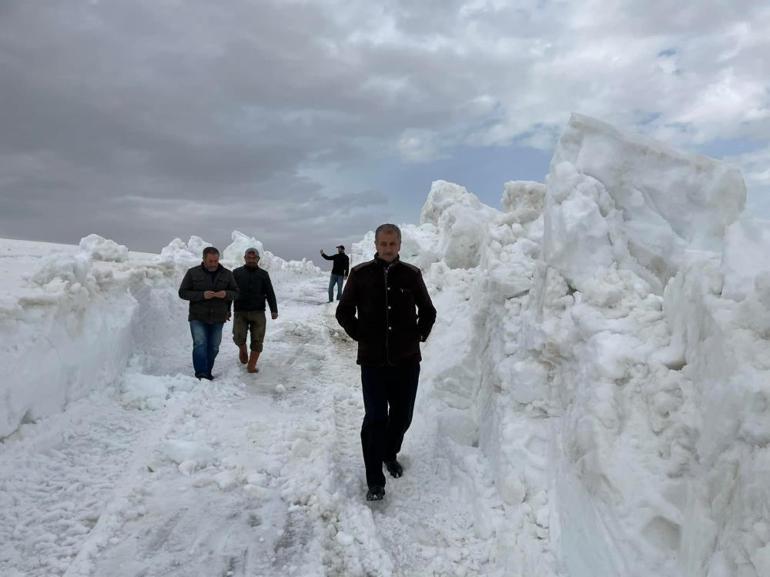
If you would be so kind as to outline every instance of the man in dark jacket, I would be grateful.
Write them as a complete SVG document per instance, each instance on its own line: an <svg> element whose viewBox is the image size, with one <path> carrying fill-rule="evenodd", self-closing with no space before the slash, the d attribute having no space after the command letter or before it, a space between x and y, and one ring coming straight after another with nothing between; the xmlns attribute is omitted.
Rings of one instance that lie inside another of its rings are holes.
<svg viewBox="0 0 770 577"><path fill-rule="evenodd" d="M383 461L392 478L403 475L403 468L397 459L405 433L411 423L419 376L421 356L419 343L426 340L435 321L436 313L418 267L399 261L401 233L397 225L385 224L377 228L375 235L376 254L373 260L356 266L352 270L336 311L336 318L349 336L358 342L357 361L360 365L365 411L361 435L368 488L367 500L381 500L384 496L385 477L382 470Z"/></svg>
<svg viewBox="0 0 770 577"><path fill-rule="evenodd" d="M326 255L322 248L320 252L324 259L333 261L333 265L331 273L328 291L329 303L333 302L334 285L337 285L337 299L339 302L342 291L343 281L348 277L349 269L349 258L345 253L345 247L342 245L337 245L338 254L334 255Z"/></svg>
<svg viewBox="0 0 770 577"><path fill-rule="evenodd" d="M255 248L249 248L245 251L244 258L245 265L235 269L233 273L240 290L239 297L234 303L235 313L233 325L233 340L239 348L239 358L241 363L246 364L248 373L258 373L257 362L263 349L263 344L266 328L265 303L267 299L273 320L278 318L277 302L268 272L258 266L259 254ZM250 343L250 354L246 348L247 335L250 331L251 336Z"/></svg>
<svg viewBox="0 0 770 577"><path fill-rule="evenodd" d="M238 287L231 272L219 263L219 250L213 247L206 247L203 252L203 261L201 265L189 269L182 280L179 290L179 297L190 302L188 319L193 340L193 362L196 378L213 380L212 369L220 346L223 325L230 316L230 303L238 297Z"/></svg>

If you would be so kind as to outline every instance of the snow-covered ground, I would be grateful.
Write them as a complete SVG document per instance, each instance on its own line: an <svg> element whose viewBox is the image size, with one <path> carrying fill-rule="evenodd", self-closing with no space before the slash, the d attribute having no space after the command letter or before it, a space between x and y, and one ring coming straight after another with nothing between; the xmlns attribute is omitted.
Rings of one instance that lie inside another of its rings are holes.
<svg viewBox="0 0 770 577"><path fill-rule="evenodd" d="M740 173L711 159L689 156L575 115L557 147L546 183L506 182L500 210L488 207L459 185L437 181L426 200L419 224L403 226L402 258L421 266L439 316L426 346L415 417L404 446L405 477L389 482L384 503L367 504L358 434L363 411L354 345L335 324L334 305L325 304L327 275L308 262L285 262L237 231L223 258L231 267L249 244L258 246L276 287L281 317L270 323L259 374L249 376L237 362L236 351L226 332L212 383L191 379L189 328L176 289L184 269L197 263L204 240L174 241L157 255L135 253L92 234L77 247L0 240L0 270L7 282L0 298L0 360L6 369L0 393L0 576L448 575L765 577L770 570L770 228L742 214L745 191ZM352 248L353 263L372 257L372 232Z"/></svg>

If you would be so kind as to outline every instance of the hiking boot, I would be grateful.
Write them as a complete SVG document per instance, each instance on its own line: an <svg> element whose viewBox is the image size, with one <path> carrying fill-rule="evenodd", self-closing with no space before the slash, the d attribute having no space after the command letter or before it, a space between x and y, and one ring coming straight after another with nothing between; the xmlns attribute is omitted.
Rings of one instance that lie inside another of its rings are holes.
<svg viewBox="0 0 770 577"><path fill-rule="evenodd" d="M247 372L252 373L257 373L259 370L256 365L260 355L260 351L251 351L248 361Z"/></svg>
<svg viewBox="0 0 770 577"><path fill-rule="evenodd" d="M243 345L239 345L239 360L241 364L247 364L249 359L249 353L247 349L246 344L241 344Z"/></svg>
<svg viewBox="0 0 770 577"><path fill-rule="evenodd" d="M386 468L391 476L395 478L400 478L403 474L403 468L401 464L395 459L389 461L385 461Z"/></svg>
<svg viewBox="0 0 770 577"><path fill-rule="evenodd" d="M380 501L384 499L385 493L384 487L380 486L373 486L368 489L366 496L366 501Z"/></svg>

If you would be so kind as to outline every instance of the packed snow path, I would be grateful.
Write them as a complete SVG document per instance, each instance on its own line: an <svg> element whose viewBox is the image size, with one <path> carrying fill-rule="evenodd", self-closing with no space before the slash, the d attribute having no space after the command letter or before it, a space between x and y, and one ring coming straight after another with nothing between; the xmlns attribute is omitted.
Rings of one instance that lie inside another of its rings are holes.
<svg viewBox="0 0 770 577"><path fill-rule="evenodd" d="M486 575L492 572L494 540L486 539L476 525L502 513L491 497L480 506L477 488L492 483L479 475L485 468L452 461L455 455L417 401L415 420L404 447L405 477L389 481L384 503L366 504L359 432L363 409L354 344L345 337L334 320L334 306L324 303L326 276L284 286L279 320L270 323L260 373L250 376L237 361L235 346L225 333L212 384L190 378L190 339L187 333L135 356L118 386L72 403L65 412L26 426L2 445L0 460L0 574L7 576L214 576L249 575Z"/></svg>

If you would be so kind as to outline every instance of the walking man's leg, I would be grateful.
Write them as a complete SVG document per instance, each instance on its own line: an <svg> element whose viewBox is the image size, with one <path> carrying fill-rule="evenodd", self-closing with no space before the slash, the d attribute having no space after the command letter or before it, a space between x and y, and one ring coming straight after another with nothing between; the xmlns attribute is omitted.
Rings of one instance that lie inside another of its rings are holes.
<svg viewBox="0 0 770 577"><path fill-rule="evenodd" d="M196 320L189 321L193 343L193 347L192 356L194 369L196 377L201 378L206 377L209 373L208 348L208 332L206 327L206 323Z"/></svg>
<svg viewBox="0 0 770 577"><path fill-rule="evenodd" d="M404 436L412 421L414 406L419 380L420 364L394 368L392 381L387 383L389 410L386 437L386 446L383 458L387 468L391 475L395 477L400 477L404 471L397 460L397 456L401 449Z"/></svg>
<svg viewBox="0 0 770 577"><path fill-rule="evenodd" d="M207 324L208 330L207 354L208 360L208 377L212 378L212 372L215 360L218 354L222 336L223 327L223 323Z"/></svg>
<svg viewBox="0 0 770 577"><path fill-rule="evenodd" d="M233 324L233 340L239 349L239 360L242 364L246 364L248 361L248 351L246 345L247 335L249 323L246 312L237 311L234 313Z"/></svg>
<svg viewBox="0 0 770 577"><path fill-rule="evenodd" d="M263 343L266 330L266 317L264 311L253 311L249 313L249 326L251 334L250 347L250 354L247 368L247 372L254 373L258 372L257 363L263 348Z"/></svg>
<svg viewBox="0 0 770 577"><path fill-rule="evenodd" d="M385 478L382 471L382 464L386 447L387 413L387 400L386 381L384 373L388 368L361 366L362 383L365 411L361 432L361 438L367 482L370 492L366 497L370 499L370 494L381 499L384 494Z"/></svg>

